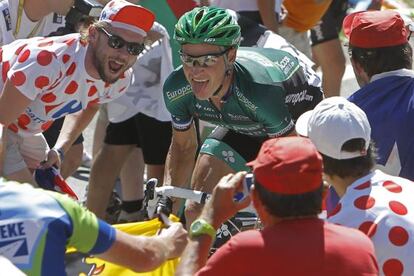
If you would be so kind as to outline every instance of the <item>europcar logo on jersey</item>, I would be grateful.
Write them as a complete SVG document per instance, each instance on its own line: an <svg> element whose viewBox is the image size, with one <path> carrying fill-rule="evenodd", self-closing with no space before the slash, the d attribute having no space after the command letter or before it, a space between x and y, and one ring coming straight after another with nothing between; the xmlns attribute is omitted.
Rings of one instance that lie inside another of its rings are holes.
<svg viewBox="0 0 414 276"><path fill-rule="evenodd" d="M30 263L30 253L33 249L36 243L39 239L40 235L43 231L42 229L44 228L42 223L36 223L32 221L26 221L22 222L20 221L6 220L1 222L0 227L0 255L4 256L16 264L22 265L26 265Z"/></svg>
<svg viewBox="0 0 414 276"><path fill-rule="evenodd" d="M171 101L174 101L192 92L191 86L189 83L187 86L179 88L178 90L172 91L167 91L166 94L167 98Z"/></svg>

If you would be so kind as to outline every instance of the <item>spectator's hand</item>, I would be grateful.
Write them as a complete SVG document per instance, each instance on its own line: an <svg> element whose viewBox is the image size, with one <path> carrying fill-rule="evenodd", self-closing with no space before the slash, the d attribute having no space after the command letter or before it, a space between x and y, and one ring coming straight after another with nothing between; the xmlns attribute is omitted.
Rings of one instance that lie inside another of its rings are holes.
<svg viewBox="0 0 414 276"><path fill-rule="evenodd" d="M60 161L59 153L54 149L50 149L48 152L45 160L41 162L39 168L43 169L48 168L54 165L58 168L60 168L61 164L61 159Z"/></svg>
<svg viewBox="0 0 414 276"><path fill-rule="evenodd" d="M181 223L175 222L177 223L172 223L169 227L162 230L159 236L164 244L168 247L168 251L166 255L168 259L176 258L180 256L184 250L188 242L187 237L187 231L183 227Z"/></svg>
<svg viewBox="0 0 414 276"><path fill-rule="evenodd" d="M203 209L203 211L200 217L204 219L214 227L217 229L222 223L229 219L233 216L240 210L247 207L250 203L250 195L246 196L243 200L236 202L234 201L234 197L237 192L243 191L242 183L244 178L247 173L245 172L238 172L236 175L230 174L222 178L214 189L212 195L212 196Z"/></svg>

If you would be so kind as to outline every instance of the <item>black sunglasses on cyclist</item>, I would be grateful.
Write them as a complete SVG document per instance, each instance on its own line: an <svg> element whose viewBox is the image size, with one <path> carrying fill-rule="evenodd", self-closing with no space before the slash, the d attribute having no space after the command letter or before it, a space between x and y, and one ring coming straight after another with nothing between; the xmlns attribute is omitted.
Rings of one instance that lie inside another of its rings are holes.
<svg viewBox="0 0 414 276"><path fill-rule="evenodd" d="M231 48L232 47L230 47L221 52L217 53L213 53L205 55L195 56L189 55L179 50L180 60L181 58L182 63L190 67L195 67L197 62L198 66L204 67L208 67L213 65L217 63L219 57L227 53Z"/></svg>
<svg viewBox="0 0 414 276"><path fill-rule="evenodd" d="M138 55L143 51L145 47L144 44L124 41L124 39L116 35L112 34L111 35L108 31L101 27L97 29L99 30L105 34L108 38L108 46L114 49L119 49L125 46L126 45L127 52L132 55Z"/></svg>

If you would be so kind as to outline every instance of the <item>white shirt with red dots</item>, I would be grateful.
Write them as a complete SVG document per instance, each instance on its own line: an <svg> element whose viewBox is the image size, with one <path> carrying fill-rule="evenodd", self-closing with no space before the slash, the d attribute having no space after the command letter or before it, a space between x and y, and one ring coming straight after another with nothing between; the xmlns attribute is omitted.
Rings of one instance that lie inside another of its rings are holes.
<svg viewBox="0 0 414 276"><path fill-rule="evenodd" d="M414 258L413 254L414 246L414 183L406 179L389 175L377 170L368 175L359 179L350 185L334 210L328 216L328 221L334 223L358 229L370 237L374 244L379 267L380 275L413 275L414 269Z"/></svg>
<svg viewBox="0 0 414 276"><path fill-rule="evenodd" d="M28 136L45 131L51 124L55 120L66 115L85 109L91 104L109 102L122 95L130 83L132 69L128 69L115 83L110 84L90 76L85 69L85 55L89 44L81 39L79 34L71 34L63 36L46 38L42 36L29 39L17 40L0 48L0 69L1 73L0 86L1 92L7 78L21 93L32 101L23 114L13 123L9 125L9 129L21 136Z"/></svg>

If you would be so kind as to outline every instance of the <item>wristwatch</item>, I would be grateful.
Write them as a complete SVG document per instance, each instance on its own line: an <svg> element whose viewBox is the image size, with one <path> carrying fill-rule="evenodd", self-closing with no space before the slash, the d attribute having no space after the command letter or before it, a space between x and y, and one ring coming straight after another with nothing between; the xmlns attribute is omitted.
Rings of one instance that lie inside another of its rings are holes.
<svg viewBox="0 0 414 276"><path fill-rule="evenodd" d="M213 241L215 239L216 235L216 231L213 226L203 219L196 219L191 225L189 234L191 238L206 234L212 237Z"/></svg>

